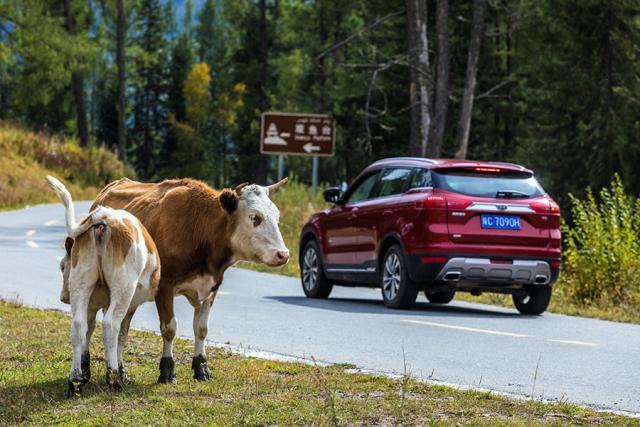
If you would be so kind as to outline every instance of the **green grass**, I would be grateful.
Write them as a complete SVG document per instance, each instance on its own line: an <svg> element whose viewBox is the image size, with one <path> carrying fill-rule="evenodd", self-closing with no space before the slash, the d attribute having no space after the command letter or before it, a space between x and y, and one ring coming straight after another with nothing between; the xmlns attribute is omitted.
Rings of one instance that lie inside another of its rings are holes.
<svg viewBox="0 0 640 427"><path fill-rule="evenodd" d="M105 390L104 370L100 340L101 332L98 327L92 341L92 379L81 398L72 401L64 397L70 362L69 317L61 312L36 310L0 301L0 425L28 424L37 425L182 425L191 424L220 425L240 424L263 425L371 425L375 424L396 425L546 425L575 424L640 425L639 420L562 403L548 403L508 399L488 392L462 391L415 381L408 376L398 380L346 372L350 365L317 366L257 359L239 356L223 350L208 349L214 380L208 383L199 383L192 379L190 366L192 345L184 340L177 340L175 349L178 383L171 385L157 385L157 361L162 339L155 334L132 331L125 358L132 381L121 394L111 394Z"/></svg>

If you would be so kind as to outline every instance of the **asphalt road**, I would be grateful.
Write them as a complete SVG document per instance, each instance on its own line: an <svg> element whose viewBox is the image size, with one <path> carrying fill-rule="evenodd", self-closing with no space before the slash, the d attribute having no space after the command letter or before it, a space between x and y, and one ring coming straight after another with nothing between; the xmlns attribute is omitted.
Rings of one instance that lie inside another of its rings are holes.
<svg viewBox="0 0 640 427"><path fill-rule="evenodd" d="M640 413L640 326L550 314L537 317L521 316L514 310L485 305L456 302L443 306L429 305L422 295L415 308L408 311L393 311L383 307L379 290L358 288L335 288L330 300L311 300L304 297L298 279L234 268L228 271L209 320L209 340L217 344L226 343L242 348L336 363L350 363L366 370L402 374L406 363L408 372L415 377L546 399L559 399L600 408ZM68 310L57 298L62 284L57 262L62 254L63 210L61 205L41 205L21 210L0 213L0 298L17 298L27 305ZM184 298L178 298L176 302L179 336L192 337L192 310ZM134 318L133 327L158 330L158 322L154 304L143 305ZM85 214L89 203L77 203L77 213ZM158 338L158 355L162 339Z"/></svg>

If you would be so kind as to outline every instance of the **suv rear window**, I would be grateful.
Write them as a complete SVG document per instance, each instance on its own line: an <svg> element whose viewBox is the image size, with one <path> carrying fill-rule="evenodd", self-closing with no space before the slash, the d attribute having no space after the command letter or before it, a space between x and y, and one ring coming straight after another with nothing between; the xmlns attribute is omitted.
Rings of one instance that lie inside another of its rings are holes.
<svg viewBox="0 0 640 427"><path fill-rule="evenodd" d="M432 171L432 178L434 183L434 187L444 190L466 195L491 198L509 198L513 199L524 198L531 198L544 195L544 190L533 176L527 173L506 171L497 173L488 173L462 169L438 169Z"/></svg>

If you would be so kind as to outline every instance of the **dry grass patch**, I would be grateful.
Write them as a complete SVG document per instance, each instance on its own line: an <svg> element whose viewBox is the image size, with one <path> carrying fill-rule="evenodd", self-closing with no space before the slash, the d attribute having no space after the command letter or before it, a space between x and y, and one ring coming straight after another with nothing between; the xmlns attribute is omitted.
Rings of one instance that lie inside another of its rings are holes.
<svg viewBox="0 0 640 427"><path fill-rule="evenodd" d="M0 122L0 209L18 208L28 204L58 201L55 194L51 192L44 179L48 173L63 179L76 200L94 198L98 190L107 183L123 176L134 176L133 171L118 160L115 154L106 149L93 147L84 149L79 147L75 141L58 136L32 132L7 122Z"/></svg>

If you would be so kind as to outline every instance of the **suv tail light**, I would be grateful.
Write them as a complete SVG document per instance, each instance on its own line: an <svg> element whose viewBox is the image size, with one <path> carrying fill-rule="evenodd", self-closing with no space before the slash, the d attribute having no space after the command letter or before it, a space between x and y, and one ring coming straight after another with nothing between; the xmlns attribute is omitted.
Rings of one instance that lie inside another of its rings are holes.
<svg viewBox="0 0 640 427"><path fill-rule="evenodd" d="M444 208L448 207L452 209L464 209L471 205L471 201L470 201L437 195L430 195L416 203L419 208Z"/></svg>
<svg viewBox="0 0 640 427"><path fill-rule="evenodd" d="M552 200L541 200L530 204L530 208L534 210L536 213L549 214L560 214L560 209L557 203Z"/></svg>
<svg viewBox="0 0 640 427"><path fill-rule="evenodd" d="M417 207L422 208L445 208L447 203L446 197L437 195L431 195L417 202Z"/></svg>

